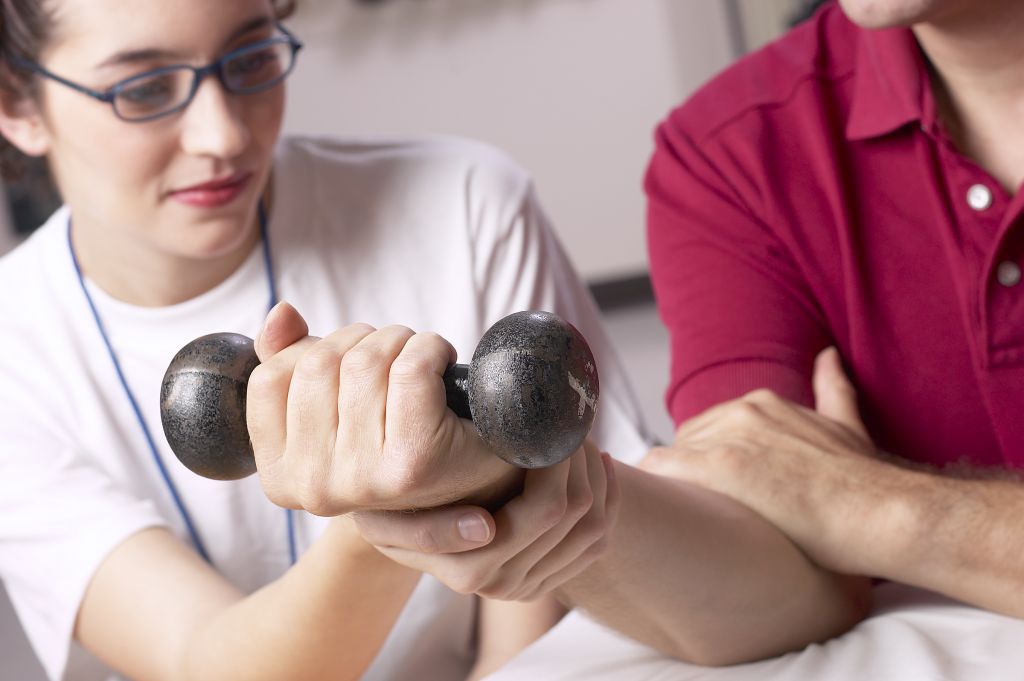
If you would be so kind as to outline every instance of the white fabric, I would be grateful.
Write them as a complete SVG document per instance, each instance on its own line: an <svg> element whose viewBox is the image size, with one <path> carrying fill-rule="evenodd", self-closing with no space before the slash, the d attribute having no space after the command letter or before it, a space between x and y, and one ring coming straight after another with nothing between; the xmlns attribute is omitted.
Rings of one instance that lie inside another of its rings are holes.
<svg viewBox="0 0 1024 681"><path fill-rule="evenodd" d="M1024 676L1024 621L998 615L955 602L938 595L897 584L877 586L875 613L849 633L820 645L812 645L802 651L758 663L711 669L675 661L612 631L575 612L495 674L487 677L487 681L740 681L1020 681Z"/></svg>
<svg viewBox="0 0 1024 681"><path fill-rule="evenodd" d="M637 460L646 448L635 403L587 293L577 279L538 206L527 176L507 159L485 146L451 139L346 142L317 139L293 139L282 142L275 163L270 242L280 297L296 306L317 336L358 320L378 326L395 323L438 332L451 341L466 362L485 328L510 311L547 308L573 322L585 334L598 358L602 392L595 438L602 447L625 460ZM83 592L100 561L127 536L149 526L166 525L187 542L184 526L157 471L75 278L66 240L67 211L61 210L24 244L0 261L0 381L0 574L29 637L50 677L77 681L109 677L109 671L71 643L72 626ZM90 283L90 290L154 437L217 568L242 589L251 591L283 574L288 560L284 512L266 501L255 477L229 484L198 478L178 464L163 439L158 410L159 384L170 357L189 340L210 332L232 330L254 337L266 313L268 290L259 249L226 282L198 298L168 308L143 309L118 302ZM474 602L424 577L366 679L459 679L470 662ZM326 521L301 514L296 521L300 549L314 541Z"/></svg>

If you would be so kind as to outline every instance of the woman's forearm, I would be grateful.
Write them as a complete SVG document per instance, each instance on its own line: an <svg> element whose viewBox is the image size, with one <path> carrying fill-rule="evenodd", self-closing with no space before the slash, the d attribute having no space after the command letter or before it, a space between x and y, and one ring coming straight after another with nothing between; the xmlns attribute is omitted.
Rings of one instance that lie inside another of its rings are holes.
<svg viewBox="0 0 1024 681"><path fill-rule="evenodd" d="M223 610L190 639L187 656L187 679L198 681L236 679L251 681L326 679L337 681L360 678L388 635L419 578L420 574L394 563L361 540L348 518L335 518L323 536L284 577Z"/></svg>
<svg viewBox="0 0 1024 681"><path fill-rule="evenodd" d="M499 669L554 626L566 613L566 608L551 596L546 596L540 599L529 602L503 601L480 599L477 630L477 659L466 681L476 681Z"/></svg>

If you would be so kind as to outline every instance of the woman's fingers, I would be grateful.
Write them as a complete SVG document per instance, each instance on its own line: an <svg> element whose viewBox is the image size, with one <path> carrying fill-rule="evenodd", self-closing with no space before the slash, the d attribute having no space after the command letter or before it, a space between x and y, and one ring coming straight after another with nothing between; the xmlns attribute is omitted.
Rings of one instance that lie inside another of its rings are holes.
<svg viewBox="0 0 1024 681"><path fill-rule="evenodd" d="M595 539L583 537L583 520L594 507L595 502L603 506L605 488L603 472L592 477L592 458L596 461L596 468L601 469L600 456L588 457L586 449L582 447L570 457L571 468L566 491L566 501L563 512L557 522L535 540L510 558L503 567L506 576L507 585L496 584L492 587L510 597L525 592L579 556ZM498 517L499 527L502 520L502 515L499 511Z"/></svg>
<svg viewBox="0 0 1024 681"><path fill-rule="evenodd" d="M326 516L335 515L336 509L332 493L334 479L339 468L337 460L339 430L349 425L339 421L339 394L343 389L343 367L345 358L362 344L373 338L378 332L371 326L364 324L353 324L336 331L305 350L294 366L287 403L284 464L302 508L314 514Z"/></svg>
<svg viewBox="0 0 1024 681"><path fill-rule="evenodd" d="M434 333L420 333L411 337L391 364L388 377L389 385L386 407L388 415L386 436L389 440L405 442L414 447L427 444L424 440L434 436L439 425L455 415L447 409L443 378L444 371L456 361L456 351L448 341Z"/></svg>
<svg viewBox="0 0 1024 681"><path fill-rule="evenodd" d="M284 476L286 472L281 464L286 452L287 426L287 403L295 365L305 352L320 339L312 337L307 337L277 352L253 371L248 381L246 405L246 420L257 467L266 495L276 504L290 508L299 508L297 500L288 489L289 485Z"/></svg>
<svg viewBox="0 0 1024 681"><path fill-rule="evenodd" d="M378 452L384 442L389 389L389 375L393 364L403 351L409 341L415 335L412 330L402 326L393 325L385 327L370 334L345 352L340 360L340 387L336 394L336 418L340 421L339 450L351 452Z"/></svg>
<svg viewBox="0 0 1024 681"><path fill-rule="evenodd" d="M586 569L603 551L618 514L620 495L612 461L588 442L585 447L555 468L529 471L523 494L505 505L492 520L481 508L462 506L415 513L361 513L358 522L364 537L395 561L434 575L456 591L509 600L531 600L547 593ZM470 541L465 532L480 531L479 540ZM476 524L482 520L485 530Z"/></svg>
<svg viewBox="0 0 1024 681"><path fill-rule="evenodd" d="M609 533L617 518L619 503L618 487L610 457L588 442L583 453L591 503L585 505L585 498L574 501L575 510L568 512L562 522L539 539L519 556L505 565L507 569L533 552L532 557L523 562L526 572L518 589L505 596L515 600L530 600L550 591L586 569L606 548Z"/></svg>

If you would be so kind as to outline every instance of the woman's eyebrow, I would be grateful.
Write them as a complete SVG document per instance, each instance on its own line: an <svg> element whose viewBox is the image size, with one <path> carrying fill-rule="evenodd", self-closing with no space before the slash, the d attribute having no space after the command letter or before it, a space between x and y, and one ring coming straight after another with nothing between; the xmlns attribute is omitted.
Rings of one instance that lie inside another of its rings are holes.
<svg viewBox="0 0 1024 681"><path fill-rule="evenodd" d="M185 58L183 53L157 48L144 48L133 50L126 50L117 52L98 64L95 68L103 68L112 66L164 59ZM233 32L224 42L225 47L247 33L273 25L273 20L267 16L261 16L246 22Z"/></svg>

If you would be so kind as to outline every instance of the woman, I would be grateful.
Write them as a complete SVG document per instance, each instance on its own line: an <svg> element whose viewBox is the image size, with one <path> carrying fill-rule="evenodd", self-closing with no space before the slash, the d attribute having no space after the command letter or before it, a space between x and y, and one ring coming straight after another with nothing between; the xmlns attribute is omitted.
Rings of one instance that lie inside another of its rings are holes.
<svg viewBox="0 0 1024 681"><path fill-rule="evenodd" d="M46 157L65 204L29 241L0 262L0 325L5 351L0 359L0 575L50 678L89 679L118 674L137 679L463 678L481 676L556 621L561 608L546 594L590 563L614 518L616 489L605 458L589 445L558 466L523 477L486 452L470 427L445 409L438 375L459 349L466 356L489 324L514 309L549 308L579 325L599 356L605 397L593 437L607 450L642 453L634 406L614 396L628 394L590 302L548 229L524 174L488 148L451 140L355 142L278 138L284 104L283 81L301 45L279 22L291 8L268 0L155 0L141 4L118 0L4 0L1 134L20 153ZM262 364L250 383L250 425L262 476L228 484L201 479L178 467L160 433L157 393L167 361L187 340L219 329L257 335ZM451 510L464 537L485 548L451 559L441 579L460 590L535 602L505 604L462 596L387 557L363 539L348 512L430 506L462 498L490 502L522 484L523 491L492 518L468 505ZM444 334L415 333L397 323ZM327 337L307 337L307 325Z"/></svg>

